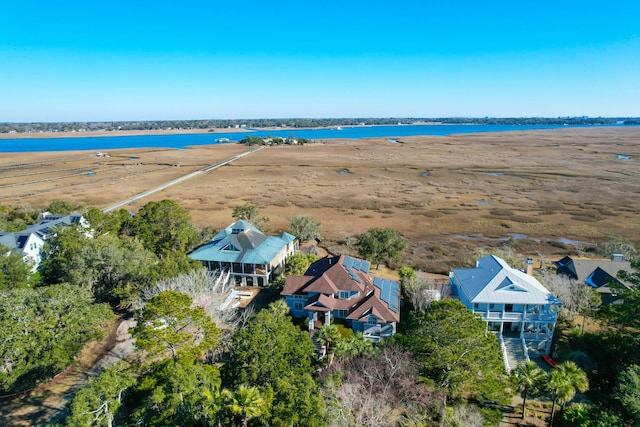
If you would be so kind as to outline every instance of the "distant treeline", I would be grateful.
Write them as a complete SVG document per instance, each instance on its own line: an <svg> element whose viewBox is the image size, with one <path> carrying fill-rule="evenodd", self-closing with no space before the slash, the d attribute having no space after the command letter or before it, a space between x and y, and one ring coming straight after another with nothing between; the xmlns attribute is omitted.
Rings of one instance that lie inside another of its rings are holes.
<svg viewBox="0 0 640 427"><path fill-rule="evenodd" d="M584 117L567 117L547 118L541 117L519 118L495 118L491 117L477 118L458 117L436 118L419 118L415 117L395 118L324 118L254 119L212 120L179 120L145 121L95 122L23 123L0 123L0 133L14 132L19 133L33 132L106 131L130 130L205 129L218 129L242 127L252 128L279 127L295 128L370 125L414 124L419 123L520 125L589 125L640 124L640 118Z"/></svg>
<svg viewBox="0 0 640 427"><path fill-rule="evenodd" d="M250 145L264 145L268 146L277 145L303 145L312 142L311 140L303 138L297 138L292 134L289 138L273 137L269 136L265 137L257 137L249 136L237 142L241 144Z"/></svg>

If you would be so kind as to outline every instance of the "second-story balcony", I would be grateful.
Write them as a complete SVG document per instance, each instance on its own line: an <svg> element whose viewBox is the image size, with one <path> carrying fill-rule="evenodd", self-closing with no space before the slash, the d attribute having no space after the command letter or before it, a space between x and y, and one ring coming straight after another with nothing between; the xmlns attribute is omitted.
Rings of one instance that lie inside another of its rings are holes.
<svg viewBox="0 0 640 427"><path fill-rule="evenodd" d="M522 321L537 322L556 321L556 313L530 313L514 312L492 311L487 312L485 311L476 311L475 313L479 313L484 321L497 321L501 320L508 321Z"/></svg>

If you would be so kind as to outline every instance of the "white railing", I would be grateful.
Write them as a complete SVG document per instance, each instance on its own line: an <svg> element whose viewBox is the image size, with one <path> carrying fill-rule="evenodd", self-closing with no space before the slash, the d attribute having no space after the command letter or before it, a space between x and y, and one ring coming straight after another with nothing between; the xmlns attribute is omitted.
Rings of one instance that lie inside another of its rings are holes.
<svg viewBox="0 0 640 427"><path fill-rule="evenodd" d="M506 320L521 320L523 317L523 313L511 312L492 311L488 312L479 312L485 320L497 320L501 319Z"/></svg>
<svg viewBox="0 0 640 427"><path fill-rule="evenodd" d="M527 346L526 343L526 341L524 337L524 334L521 334L521 341L523 348L526 361L530 361L530 359Z"/></svg>
<svg viewBox="0 0 640 427"><path fill-rule="evenodd" d="M499 341L504 363L507 372L511 372L511 371L508 359L508 355L505 343L503 338L501 334L498 334L498 339Z"/></svg>
<svg viewBox="0 0 640 427"><path fill-rule="evenodd" d="M474 311L480 314L484 320L490 320L527 321L533 322L542 321L555 321L556 319L555 314L539 314L516 312L488 311L490 312L480 311Z"/></svg>
<svg viewBox="0 0 640 427"><path fill-rule="evenodd" d="M387 325L383 326L377 325L372 327L368 328L363 331L363 336L375 342L379 342L381 338L388 338L394 335L394 329L393 325Z"/></svg>
<svg viewBox="0 0 640 427"><path fill-rule="evenodd" d="M523 332L522 335L523 339L535 340L540 341L550 339L552 338L552 334L551 334L547 331L540 331L540 332L536 334L536 332Z"/></svg>
<svg viewBox="0 0 640 427"><path fill-rule="evenodd" d="M213 287L214 291L220 292L224 292L228 286L229 282L230 274L229 270L225 270L227 269L221 271L215 282Z"/></svg>

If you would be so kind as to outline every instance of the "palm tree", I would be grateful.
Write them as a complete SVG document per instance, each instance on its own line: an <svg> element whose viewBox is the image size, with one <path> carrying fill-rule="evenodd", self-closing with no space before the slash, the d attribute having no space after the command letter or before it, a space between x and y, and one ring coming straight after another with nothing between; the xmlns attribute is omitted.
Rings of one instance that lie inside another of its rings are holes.
<svg viewBox="0 0 640 427"><path fill-rule="evenodd" d="M589 389L589 385L588 378L586 374L582 369L578 367L576 363L571 361L566 361L559 365L557 369L562 372L565 377L566 377L572 388L572 392L570 397L568 400L563 402L562 410L564 410L565 404L575 396L576 390L581 392L585 392Z"/></svg>
<svg viewBox="0 0 640 427"><path fill-rule="evenodd" d="M337 326L333 324L325 324L319 327L315 336L318 341L322 344L326 346L328 352L330 347L339 340L340 340L341 336L340 332Z"/></svg>
<svg viewBox="0 0 640 427"><path fill-rule="evenodd" d="M278 316L285 316L285 315L289 314L290 310L285 300L283 299L279 299L269 304L269 310L273 313Z"/></svg>
<svg viewBox="0 0 640 427"><path fill-rule="evenodd" d="M522 393L523 400L522 407L522 418L525 419L525 411L527 396L536 390L545 376L545 372L533 362L528 361L523 364L519 365L513 373L519 388Z"/></svg>
<svg viewBox="0 0 640 427"><path fill-rule="evenodd" d="M374 348L372 341L364 337L363 332L355 332L349 340L350 346L354 354L352 355L368 354L372 352Z"/></svg>
<svg viewBox="0 0 640 427"><path fill-rule="evenodd" d="M242 426L247 427L248 421L250 419L261 415L265 407L265 402L259 391L256 387L252 387L241 384L239 388L230 395L229 408L234 415L240 415L242 418Z"/></svg>
<svg viewBox="0 0 640 427"><path fill-rule="evenodd" d="M561 363L551 374L547 387L553 398L553 401L551 417L549 425L552 425L555 413L555 407L558 401L562 403L562 407L574 397L577 390L583 392L589 389L588 378L585 374L574 362L569 361Z"/></svg>
<svg viewBox="0 0 640 427"><path fill-rule="evenodd" d="M547 383L547 389L551 395L553 401L549 426L552 426L555 413L555 408L558 401L565 401L570 399L572 391L571 385L561 372L556 369L549 375L549 379Z"/></svg>
<svg viewBox="0 0 640 427"><path fill-rule="evenodd" d="M203 400L201 404L202 417L204 420L206 426L210 421L215 420L216 426L221 427L221 414L224 408L225 392L227 390L222 390L218 389L205 390L203 393Z"/></svg>
<svg viewBox="0 0 640 427"><path fill-rule="evenodd" d="M346 339L340 339L334 343L334 350L336 355L343 359L347 359L364 354L371 354L374 349L372 341L363 336L362 332L355 332L353 335Z"/></svg>

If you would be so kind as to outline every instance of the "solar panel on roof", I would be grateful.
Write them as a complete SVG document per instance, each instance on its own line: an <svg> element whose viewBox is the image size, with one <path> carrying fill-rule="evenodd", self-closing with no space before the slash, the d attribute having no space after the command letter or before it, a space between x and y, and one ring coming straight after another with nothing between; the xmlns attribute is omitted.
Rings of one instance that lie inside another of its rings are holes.
<svg viewBox="0 0 640 427"><path fill-rule="evenodd" d="M356 282L361 283L361 281L359 277L350 269L347 270L350 275Z"/></svg>
<svg viewBox="0 0 640 427"><path fill-rule="evenodd" d="M361 268L360 268L364 273L368 273L370 268L370 264L368 261L364 260L362 260L361 264Z"/></svg>
<svg viewBox="0 0 640 427"><path fill-rule="evenodd" d="M382 289L382 279L378 278L379 277L374 277L374 286L379 287L377 288Z"/></svg>
<svg viewBox="0 0 640 427"><path fill-rule="evenodd" d="M389 308L394 312L398 312L399 291L399 287L396 282L375 278L374 279L374 284L381 289L381 299L388 304ZM378 283L376 283L376 279L378 279Z"/></svg>
<svg viewBox="0 0 640 427"><path fill-rule="evenodd" d="M343 266L348 269L350 269L352 265L353 261L353 260L351 257L347 256L346 255L343 261Z"/></svg>
<svg viewBox="0 0 640 427"><path fill-rule="evenodd" d="M351 266L353 269L360 270L360 262L358 260L354 259L352 259L352 266Z"/></svg>
<svg viewBox="0 0 640 427"><path fill-rule="evenodd" d="M395 282L392 282L393 286L392 288L392 292L390 304L390 308L395 312L398 312L398 308L400 293L399 285Z"/></svg>

